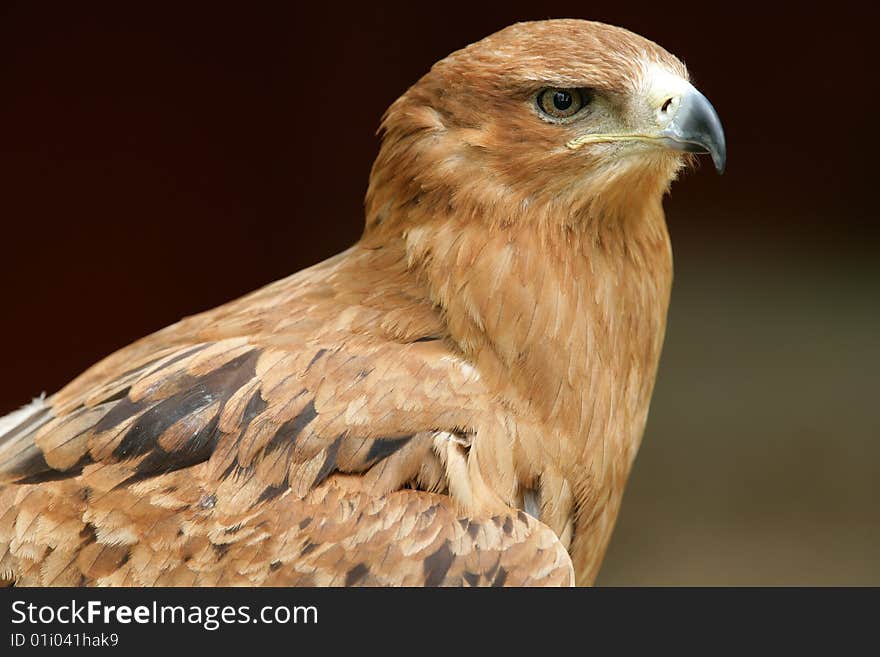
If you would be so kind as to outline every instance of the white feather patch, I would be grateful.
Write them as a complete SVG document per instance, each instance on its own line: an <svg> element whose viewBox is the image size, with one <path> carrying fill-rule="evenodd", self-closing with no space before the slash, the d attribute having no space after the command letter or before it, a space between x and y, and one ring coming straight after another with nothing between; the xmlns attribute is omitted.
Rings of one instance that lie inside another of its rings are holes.
<svg viewBox="0 0 880 657"><path fill-rule="evenodd" d="M447 362L453 362L467 381L477 381L481 378L478 370L469 363L461 359L454 356L443 356L440 360Z"/></svg>
<svg viewBox="0 0 880 657"><path fill-rule="evenodd" d="M35 415L43 410L47 405L45 401L46 396L44 392L38 397L33 399L30 403L11 413L0 418L0 438L9 433Z"/></svg>

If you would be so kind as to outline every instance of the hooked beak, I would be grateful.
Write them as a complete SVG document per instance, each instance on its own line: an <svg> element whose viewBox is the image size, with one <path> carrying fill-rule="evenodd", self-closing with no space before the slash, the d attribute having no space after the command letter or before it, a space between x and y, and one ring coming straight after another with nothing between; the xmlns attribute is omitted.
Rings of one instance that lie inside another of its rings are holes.
<svg viewBox="0 0 880 657"><path fill-rule="evenodd" d="M726 163L726 144L723 129L716 111L707 98L685 79L658 68L653 68L648 78L650 82L644 96L646 108L650 118L645 119L645 128L634 132L587 133L570 140L566 145L570 149L575 150L587 144L635 141L657 145L673 150L684 152L710 154L717 171L723 173Z"/></svg>
<svg viewBox="0 0 880 657"><path fill-rule="evenodd" d="M715 167L719 174L723 173L726 165L726 146L724 132L719 118L713 106L705 96L689 84L688 89L680 96L677 109L673 117L664 130L659 134L665 146L674 150L695 153L707 153L711 155Z"/></svg>

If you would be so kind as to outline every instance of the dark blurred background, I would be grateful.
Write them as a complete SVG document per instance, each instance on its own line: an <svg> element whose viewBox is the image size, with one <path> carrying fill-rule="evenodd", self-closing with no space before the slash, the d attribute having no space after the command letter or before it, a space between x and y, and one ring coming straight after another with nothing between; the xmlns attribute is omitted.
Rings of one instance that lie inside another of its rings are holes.
<svg viewBox="0 0 880 657"><path fill-rule="evenodd" d="M7 2L0 5L0 283L4 297L0 354L0 414L44 391L53 392L100 357L182 317L221 303L336 253L359 238L367 176L378 145L375 133L382 111L437 59L516 20L562 17L589 18L625 26L660 43L683 59L724 120L729 147L728 172L718 178L707 163L675 185L666 206L676 256L676 280L664 356L645 440L599 584L880 584L880 402L877 397L880 321L880 230L873 202L877 176L875 17L839 2L817 9L680 1L664 2L582 2L431 3L343 8L333 2L283 10L123 4Z"/></svg>

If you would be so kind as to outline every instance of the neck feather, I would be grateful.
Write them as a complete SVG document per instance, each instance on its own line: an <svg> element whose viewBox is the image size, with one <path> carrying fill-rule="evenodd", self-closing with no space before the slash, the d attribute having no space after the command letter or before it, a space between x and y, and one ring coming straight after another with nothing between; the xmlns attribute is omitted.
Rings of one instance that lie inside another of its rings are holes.
<svg viewBox="0 0 880 657"><path fill-rule="evenodd" d="M442 311L451 338L475 367L513 419L504 434L475 440L471 459L481 478L508 504L522 503L523 490L539 490L543 521L552 527L570 547L579 583L592 582L610 536L626 480L643 432L662 345L672 277L670 245L661 204L663 185L648 193L636 193L613 205L586 204L560 222L554 204L531 205L525 213L517 203L517 221L488 220L480 213L431 203L379 204L386 216L365 234L365 240L381 239L387 230L403 236L409 266L426 282L432 300Z"/></svg>

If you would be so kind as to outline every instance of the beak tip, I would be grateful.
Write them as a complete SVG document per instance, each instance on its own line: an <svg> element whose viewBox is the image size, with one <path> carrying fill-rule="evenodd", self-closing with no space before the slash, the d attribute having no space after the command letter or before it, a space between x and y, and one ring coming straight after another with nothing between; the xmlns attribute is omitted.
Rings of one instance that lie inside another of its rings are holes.
<svg viewBox="0 0 880 657"><path fill-rule="evenodd" d="M725 136L719 120L713 133L713 138L709 140L709 151L718 175L722 175L726 169L727 156Z"/></svg>
<svg viewBox="0 0 880 657"><path fill-rule="evenodd" d="M723 152L714 152L711 154L712 158L716 171L719 175L723 175L726 169L726 153L722 151Z"/></svg>

